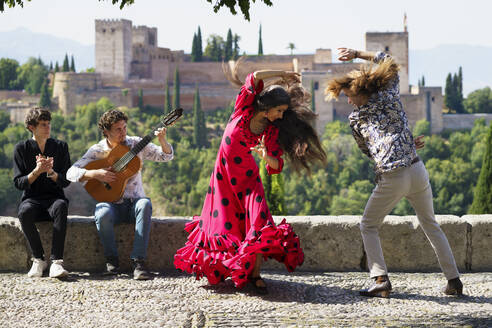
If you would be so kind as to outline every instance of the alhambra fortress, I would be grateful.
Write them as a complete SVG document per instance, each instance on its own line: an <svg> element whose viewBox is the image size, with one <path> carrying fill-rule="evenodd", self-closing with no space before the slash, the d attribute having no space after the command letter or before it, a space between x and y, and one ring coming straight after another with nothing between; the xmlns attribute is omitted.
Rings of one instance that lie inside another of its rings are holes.
<svg viewBox="0 0 492 328"><path fill-rule="evenodd" d="M53 99L64 114L74 112L76 106L98 101L102 97L107 97L117 106L136 106L138 99L138 90L143 90L143 104L162 107L164 103L164 88L167 80L172 93L174 73L177 66L180 74L180 96L181 106L191 110L195 88L199 86L202 109L208 111L226 107L235 97L237 93L224 76L221 62L191 62L191 56L183 51L159 47L157 43L157 27L133 26L131 20L95 20L95 73L57 72L53 80ZM406 22L401 32L366 32L365 37L365 48L369 51L383 51L392 55L401 67L400 82L401 98L411 125L422 119L429 121L432 133L438 133L445 129L456 129L471 128L475 119L483 117L488 121L492 120L492 114L480 114L442 115L443 99L442 86L433 86L418 87L409 85L409 40ZM332 49L317 49L314 54L249 56L241 66L239 74L242 79L250 72L262 69L276 69L300 72L303 86L309 89L314 88L315 110L318 115L317 128L321 134L326 123L336 120L346 120L352 109L343 95L339 101L325 101L324 86L329 79L348 72L359 67L361 63L332 63ZM30 107L28 98L23 105L15 105L8 108L12 121L22 122L26 110Z"/></svg>

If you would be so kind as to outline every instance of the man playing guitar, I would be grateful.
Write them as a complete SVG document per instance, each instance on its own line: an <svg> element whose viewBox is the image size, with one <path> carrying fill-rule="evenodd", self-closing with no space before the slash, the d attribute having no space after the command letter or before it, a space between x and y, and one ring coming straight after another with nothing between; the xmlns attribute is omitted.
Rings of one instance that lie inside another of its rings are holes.
<svg viewBox="0 0 492 328"><path fill-rule="evenodd" d="M115 240L114 229L115 224L126 222L135 223L135 234L131 258L134 280L147 280L152 278L145 266L145 262L151 226L152 205L150 199L145 196L142 181L141 170L129 178L125 187L122 198L113 202L100 202L96 204L95 213L95 222L103 246L106 259L106 267L105 274L117 274L119 269L119 263L117 247ZM67 172L67 179L71 181L85 183L89 180L95 179L106 185L114 182L117 178L117 174L113 172L111 167L96 169L84 169L91 162L105 158L117 145L124 145L131 148L139 143L142 139L141 137L127 136L127 124L128 118L126 114L118 110L113 109L105 112L99 120L98 127L103 133L105 138L98 143L91 146L81 159L76 162ZM150 142L137 154L138 158L160 162L165 162L173 159L173 149L166 139L166 127L162 127L153 132L158 139L160 147Z"/></svg>

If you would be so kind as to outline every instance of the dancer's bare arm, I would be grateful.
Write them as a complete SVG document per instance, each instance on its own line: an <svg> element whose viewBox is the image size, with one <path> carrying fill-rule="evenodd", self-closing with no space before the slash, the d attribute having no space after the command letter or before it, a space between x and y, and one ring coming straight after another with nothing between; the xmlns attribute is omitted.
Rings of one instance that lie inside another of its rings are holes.
<svg viewBox="0 0 492 328"><path fill-rule="evenodd" d="M343 61L349 61L354 59L359 58L366 60L371 61L373 60L376 54L377 53L366 51L357 50L344 47L340 47L342 48L338 48L339 53L338 56L338 60Z"/></svg>

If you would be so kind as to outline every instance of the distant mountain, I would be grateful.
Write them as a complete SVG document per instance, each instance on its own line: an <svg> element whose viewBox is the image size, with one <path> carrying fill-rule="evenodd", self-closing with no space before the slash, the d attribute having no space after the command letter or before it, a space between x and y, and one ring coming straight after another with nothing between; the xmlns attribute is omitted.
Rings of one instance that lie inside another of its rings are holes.
<svg viewBox="0 0 492 328"><path fill-rule="evenodd" d="M474 90L488 86L492 86L492 47L464 45L441 45L434 48L422 50L410 50L409 59L410 83L416 85L423 74L427 86L442 86L444 91L446 77L449 72L457 74L459 66L463 67L464 87L465 95ZM94 45L85 45L69 39L60 38L50 35L33 32L25 28L20 28L7 32L0 32L0 57L7 57L16 59L22 64L31 56L42 58L45 63L58 61L61 66L66 53L73 54L77 71L84 70L95 65L95 54Z"/></svg>
<svg viewBox="0 0 492 328"><path fill-rule="evenodd" d="M25 28L18 28L11 31L0 32L0 57L4 57L16 59L21 64L25 63L29 57L40 57L48 66L51 60L54 66L57 60L60 66L63 64L64 57L67 52L69 58L73 53L74 57L75 67L78 72L94 66L95 49L93 45L85 45L73 40L57 37L47 34L33 32Z"/></svg>
<svg viewBox="0 0 492 328"><path fill-rule="evenodd" d="M424 75L426 86L442 86L444 91L445 82L448 73L457 73L460 65L462 66L463 74L463 85L465 97L470 92L488 86L492 87L492 47L464 45L441 45L434 48L423 50L410 50L409 59L409 63L410 83L416 85L419 79Z"/></svg>

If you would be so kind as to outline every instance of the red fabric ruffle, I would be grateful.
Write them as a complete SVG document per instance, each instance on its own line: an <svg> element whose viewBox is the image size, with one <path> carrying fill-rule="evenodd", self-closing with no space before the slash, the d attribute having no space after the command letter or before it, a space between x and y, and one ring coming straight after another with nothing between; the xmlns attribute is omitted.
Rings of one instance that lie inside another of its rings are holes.
<svg viewBox="0 0 492 328"><path fill-rule="evenodd" d="M199 226L200 217L194 217L193 221L186 224L185 230L189 233L188 239L184 247L178 250L174 258L174 264L176 268L196 276L197 280L205 276L212 285L231 277L236 287L241 288L248 282L248 278L253 269L257 253L263 254L263 259L272 258L284 264L289 272L294 271L296 267L302 265L304 257L298 236L294 232L291 225L287 224L285 218L278 226L268 225L262 228L254 237L243 241L231 234L213 235L207 235Z"/></svg>

